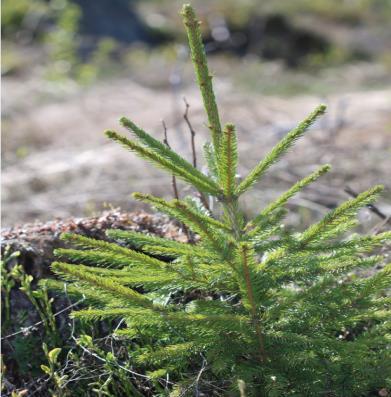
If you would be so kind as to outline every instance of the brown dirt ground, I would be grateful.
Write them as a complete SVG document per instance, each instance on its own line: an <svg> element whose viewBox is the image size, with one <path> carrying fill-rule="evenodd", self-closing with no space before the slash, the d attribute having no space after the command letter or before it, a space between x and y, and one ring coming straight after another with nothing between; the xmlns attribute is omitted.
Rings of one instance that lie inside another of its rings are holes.
<svg viewBox="0 0 391 397"><path fill-rule="evenodd" d="M190 104L190 119L197 133L196 139L199 150L207 135L200 97L193 83L179 92L169 90L153 91L126 79L111 81L83 90L68 86L47 101L43 88L34 81L8 78L3 84L5 90L3 133L3 226L40 219L44 221L58 217L89 215L103 207L104 203L127 210L138 207L130 198L130 193L139 190L155 194L171 195L170 177L115 144L108 142L102 133L103 129L115 129L124 132L116 120L124 114L157 137L163 137L162 118L167 123L170 144L190 159L189 132L183 120L184 105L182 99L184 95ZM349 196L343 191L346 184L359 191L378 183L384 183L387 189L379 204L384 213L391 214L391 200L389 171L391 167L391 89L332 95L326 98L303 96L284 98L239 92L229 81L216 79L215 83L223 120L237 124L241 161L240 173L244 175L285 133L322 101L329 105L328 113L265 178L254 191L244 196L243 203L248 212L253 212L293 183L324 163L331 163L334 170L291 202L292 207L307 208L315 217ZM181 196L190 193L186 187L181 186Z"/></svg>

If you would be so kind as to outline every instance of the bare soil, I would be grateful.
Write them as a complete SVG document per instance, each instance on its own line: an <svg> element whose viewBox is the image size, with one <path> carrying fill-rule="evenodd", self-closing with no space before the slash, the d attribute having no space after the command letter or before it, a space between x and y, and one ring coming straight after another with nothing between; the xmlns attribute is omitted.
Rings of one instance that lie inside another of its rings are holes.
<svg viewBox="0 0 391 397"><path fill-rule="evenodd" d="M180 90L151 90L126 79L109 81L85 90L68 85L50 94L50 87L44 87L34 80L24 80L20 78L6 78L3 83L5 95L3 110L3 227L38 220L46 221L58 217L81 216L90 215L106 206L121 206L125 211L138 208L136 203L130 199L130 192L140 191L171 196L170 177L117 145L107 141L102 131L106 129L115 129L127 134L118 124L119 117L125 115L156 137L163 138L162 119L167 123L170 144L190 159L190 134L183 119L184 106L183 97L190 103L190 119L197 133L198 161L202 164L201 147L207 138L206 122L199 95L193 82ZM265 178L254 191L243 198L244 207L251 213L318 166L327 162L333 166L332 172L291 202L291 206L308 209L316 217L349 196L343 191L347 184L357 192L378 183L386 184L386 191L378 205L385 214L391 214L391 200L389 171L391 167L391 89L330 95L327 99L311 96L300 96L285 98L238 91L229 81L216 79L215 83L223 120L234 122L238 128L242 176L291 128L322 101L329 105L329 112ZM181 185L181 195L189 194L189 189Z"/></svg>

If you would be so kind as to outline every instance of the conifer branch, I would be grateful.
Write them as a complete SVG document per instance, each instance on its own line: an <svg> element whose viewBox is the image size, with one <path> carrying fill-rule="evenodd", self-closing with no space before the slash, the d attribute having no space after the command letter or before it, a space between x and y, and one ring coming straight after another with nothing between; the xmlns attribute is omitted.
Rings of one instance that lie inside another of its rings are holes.
<svg viewBox="0 0 391 397"><path fill-rule="evenodd" d="M127 274L129 269L127 268L122 269L118 268L105 267L93 266L88 266L81 264L79 264L79 268L83 269L84 268L90 272L95 274L104 276L109 277L121 277ZM156 271L155 269L152 271Z"/></svg>
<svg viewBox="0 0 391 397"><path fill-rule="evenodd" d="M116 269L87 266L78 263L78 269L98 276L110 278L112 280L122 285L131 285L138 286L142 285L151 289L158 288L173 282L177 279L177 275L168 267L164 269L146 269L141 265L132 267L131 270L127 268L123 269ZM92 294L90 289L83 287L82 292L89 296ZM67 290L71 287L73 285L68 285ZM91 296L95 297L95 292ZM96 298L100 298L98 294Z"/></svg>
<svg viewBox="0 0 391 397"><path fill-rule="evenodd" d="M221 134L221 125L213 88L212 83L212 76L209 72L207 62L204 46L203 47L201 32L199 27L200 23L197 19L194 11L190 4L185 4L182 9L182 14L184 23L188 38L192 59L198 83L202 96L205 110L207 114L210 128L212 135L212 140L215 153L219 153Z"/></svg>
<svg viewBox="0 0 391 397"><path fill-rule="evenodd" d="M237 149L237 142L235 128L233 124L226 124L223 131L221 143L221 148L219 166L219 172L221 183L225 196L231 198L235 193L235 189L236 185L235 180L237 169L238 158Z"/></svg>
<svg viewBox="0 0 391 397"><path fill-rule="evenodd" d="M362 279L357 280L357 283L361 285L362 290L360 292L361 297L367 296L371 291L377 290L377 294L380 295L382 290L390 287L391 283L391 263L386 263L384 267L371 277L370 278Z"/></svg>
<svg viewBox="0 0 391 397"><path fill-rule="evenodd" d="M198 247L193 246L181 247L179 248L165 247L153 245L144 245L142 249L150 254L171 257L179 257L185 255L191 255L197 258L200 258L206 260L216 260L216 255L208 251Z"/></svg>
<svg viewBox="0 0 391 397"><path fill-rule="evenodd" d="M299 181L291 187L288 191L283 194L276 200L265 208L260 215L261 217L268 216L272 212L282 206L285 205L288 200L300 191L306 186L314 182L321 176L326 173L330 170L331 166L327 164L321 167L317 170L308 176ZM257 216L252 223L256 224L258 219L257 220Z"/></svg>
<svg viewBox="0 0 391 397"><path fill-rule="evenodd" d="M203 147L204 158L205 158L210 176L212 176L214 180L218 180L218 174L217 163L215 153L212 145L208 142L206 142Z"/></svg>
<svg viewBox="0 0 391 397"><path fill-rule="evenodd" d="M326 173L330 170L331 166L327 164L328 165L324 165L314 172L308 176L299 181L295 184L287 191L274 201L267 206L264 210L249 223L246 227L251 227L263 222L271 213L285 205L289 199L299 192L306 186L314 182L321 176ZM253 233L258 232L261 228L259 227L255 229L254 228Z"/></svg>
<svg viewBox="0 0 391 397"><path fill-rule="evenodd" d="M209 234L208 227L212 231L230 232L230 227L213 218L201 214L193 210L186 202L178 200L167 201L148 194L134 193L133 197L138 200L147 202L171 216L177 217L179 219L183 219L183 222L188 222L190 226L196 227L197 229Z"/></svg>
<svg viewBox="0 0 391 397"><path fill-rule="evenodd" d="M360 194L356 198L346 201L334 210L330 212L319 222L309 227L301 236L300 241L301 246L304 246L313 240L320 239L322 235L326 233L330 228L334 228L356 214L358 210L371 203L376 200L377 196L382 192L384 188L381 184Z"/></svg>
<svg viewBox="0 0 391 397"><path fill-rule="evenodd" d="M153 311L149 311L143 307L142 309L138 308L113 308L101 310L102 309L92 309L80 310L72 312L71 317L77 319L75 318L94 320L101 320L111 318L122 318L138 316L153 315Z"/></svg>
<svg viewBox="0 0 391 397"><path fill-rule="evenodd" d="M190 356L194 354L194 343L190 342L186 342L167 346L157 349L146 352L136 357L136 361L141 364L152 364L159 363L159 364L178 359L178 357L185 356L185 357Z"/></svg>
<svg viewBox="0 0 391 397"><path fill-rule="evenodd" d="M136 248L142 248L146 245L150 245L163 247L181 250L187 250L191 251L199 248L195 245L188 246L189 244L154 236L147 235L143 233L127 230L110 229L105 232L108 237L118 241L122 241L127 243Z"/></svg>
<svg viewBox="0 0 391 397"><path fill-rule="evenodd" d="M166 318L186 323L189 322L203 322L212 324L216 323L220 323L225 324L228 326L234 322L242 325L247 327L249 324L249 319L247 316L230 314L216 314L210 313L206 314L192 313L174 312L166 315Z"/></svg>
<svg viewBox="0 0 391 397"><path fill-rule="evenodd" d="M53 262L51 266L53 270L58 274L62 274L67 277L73 277L79 280L84 281L94 286L107 292L115 297L120 297L138 306L154 309L153 303L145 296L129 288L124 287L118 283L106 278L96 276L78 268L78 266L60 262Z"/></svg>
<svg viewBox="0 0 391 397"><path fill-rule="evenodd" d="M194 186L201 191L214 195L218 195L220 194L218 186L204 174L198 174L194 171L190 172L185 168L184 168L182 163L172 159L167 159L154 151L129 140L113 131L106 131L106 135L111 139L122 144L126 148L134 152L141 157L153 163L159 167L172 173L186 182ZM165 147L165 146L160 143L158 143Z"/></svg>
<svg viewBox="0 0 391 397"><path fill-rule="evenodd" d="M201 236L205 236L208 242L211 242L217 251L219 251L221 244L217 235L218 233L213 232L213 227L226 228L226 226L217 221L212 218L202 217L197 213L191 209L183 202L177 201L172 204L176 211L178 211L179 217L183 217L184 219L195 227L195 230L198 230Z"/></svg>
<svg viewBox="0 0 391 397"><path fill-rule="evenodd" d="M99 250L104 253L104 252L118 254L118 260L121 261L121 256L135 263L147 264L153 266L157 268L164 268L166 265L166 263L158 260L149 256L132 250L127 248L122 247L116 244L110 243L100 240L90 238L76 234L66 233L61 234L61 239L72 243L72 244L85 249L94 249ZM57 252L61 254L65 250L58 250Z"/></svg>
<svg viewBox="0 0 391 397"><path fill-rule="evenodd" d="M290 250L305 249L309 243L316 242L334 237L351 228L357 223L350 218L355 216L358 210L366 206L376 200L377 196L382 192L384 188L381 184L360 194L354 199L346 201L334 210L330 212L319 222L309 227L306 231L302 233L298 240L288 247L282 247L272 252L264 261L264 265L271 263L285 256Z"/></svg>
<svg viewBox="0 0 391 397"><path fill-rule="evenodd" d="M280 159L282 155L286 153L292 146L308 129L317 119L320 116L326 112L326 105L320 105L302 122L294 129L290 132L271 150L245 178L238 187L236 191L236 195L241 195L257 182L268 169L272 165Z"/></svg>
<svg viewBox="0 0 391 397"><path fill-rule="evenodd" d="M81 290L80 285L69 283L53 279L44 279L45 285L49 290L59 292L66 293L70 298L75 299L82 299L87 303L93 303L97 307L101 307L107 304L108 305L113 303L112 297L108 298L108 296L103 294L95 288L90 288L85 284Z"/></svg>
<svg viewBox="0 0 391 397"><path fill-rule="evenodd" d="M385 243L391 240L391 231L387 231L376 235L370 236L362 236L349 239L350 240L333 242L308 244L305 248L308 251L327 251L344 250L349 251L353 254L358 252L361 253L368 252Z"/></svg>
<svg viewBox="0 0 391 397"><path fill-rule="evenodd" d="M142 265L135 266L131 268L119 269L103 268L83 265L79 264L78 268L100 276L108 277L122 285L131 285L138 286L142 285L149 288L159 288L175 281L178 277L176 269L173 270L171 266L168 266L164 269L156 269L146 268Z"/></svg>
<svg viewBox="0 0 391 397"><path fill-rule="evenodd" d="M53 254L58 258L70 260L73 262L77 262L90 264L98 266L108 266L112 267L121 268L127 266L131 266L135 264L134 260L127 256L110 252L93 251L73 249L56 249Z"/></svg>
<svg viewBox="0 0 391 397"><path fill-rule="evenodd" d="M211 217L206 216L202 215L198 212L195 212L186 202L178 200L173 200L172 206L188 214L190 219L197 219L197 222L201 223L203 222L211 225L212 226L216 227L224 231L230 231L230 227L219 221Z"/></svg>
<svg viewBox="0 0 391 397"><path fill-rule="evenodd" d="M163 124L165 135L165 140L164 144L157 140L147 133L126 117L121 117L120 122L125 128L139 139L141 143L158 154L166 159L171 161L176 164L185 169L188 173L193 174L202 179L207 178L206 176L193 165L191 164L171 149L167 139L166 128L164 121L163 120Z"/></svg>
<svg viewBox="0 0 391 397"><path fill-rule="evenodd" d="M287 214L287 210L284 208L278 208L267 216L263 217L257 216L257 221L256 226L254 221L249 221L245 227L244 231L249 237L254 238L259 238L264 239L270 236L273 231L280 227L279 223L283 220L284 216ZM251 226L253 228L251 231Z"/></svg>
<svg viewBox="0 0 391 397"><path fill-rule="evenodd" d="M260 358L261 362L264 363L266 359L266 354L264 341L264 337L260 327L259 320L259 316L257 312L257 305L255 299L253 287L250 274L249 263L249 255L253 255L253 253L250 249L249 245L245 243L241 243L239 249L239 254L241 259L242 269L246 287L247 299L248 299L251 316L253 321L258 339L259 344Z"/></svg>
<svg viewBox="0 0 391 397"><path fill-rule="evenodd" d="M388 223L391 221L391 217L388 216L388 217L374 205L372 204L370 204L366 207L368 207L370 211L371 211L384 221L386 222L384 223ZM354 191L348 186L347 185L344 189L344 191L352 197L354 197L354 198L358 196L358 195L359 194Z"/></svg>

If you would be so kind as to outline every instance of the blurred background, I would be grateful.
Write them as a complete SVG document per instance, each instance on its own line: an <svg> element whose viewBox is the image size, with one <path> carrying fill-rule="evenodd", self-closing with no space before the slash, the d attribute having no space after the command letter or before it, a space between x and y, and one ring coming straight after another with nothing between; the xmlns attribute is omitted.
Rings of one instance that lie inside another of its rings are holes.
<svg viewBox="0 0 391 397"><path fill-rule="evenodd" d="M133 0L2 0L2 161L3 227L38 220L46 221L57 217L88 216L110 207L132 210L138 208L129 193L137 190L172 197L171 178L104 138L104 129L122 130L118 125L119 117L125 115L156 137L163 139L165 121L170 145L191 159L190 132L184 116L188 102L187 115L196 133L198 164L202 167L202 145L208 137L200 96L195 84L184 31L179 13L181 1ZM327 115L296 146L242 201L246 211L251 214L292 184L325 162L333 165L332 172L290 202L291 222L304 226L353 194L377 183L386 184L386 191L379 203L380 216L369 211L362 217L371 218L371 228L391 213L391 0L192 0L200 18L222 118L237 125L241 158L241 175L245 174L276 142L321 101L329 106ZM180 196L191 193L181 184Z"/></svg>

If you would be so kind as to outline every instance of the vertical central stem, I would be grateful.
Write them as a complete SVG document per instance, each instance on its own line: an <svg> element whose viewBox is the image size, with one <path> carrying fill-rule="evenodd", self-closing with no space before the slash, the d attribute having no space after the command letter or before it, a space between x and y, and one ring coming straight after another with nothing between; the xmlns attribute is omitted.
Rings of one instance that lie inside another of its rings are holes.
<svg viewBox="0 0 391 397"><path fill-rule="evenodd" d="M243 246L243 254L242 259L244 275L247 289L248 298L250 305L250 309L251 313L252 321L255 327L255 330L258 338L259 348L259 352L260 360L263 364L266 358L266 354L264 344L264 339L257 316L257 312L256 307L252 285L251 280L248 264L247 257L247 250Z"/></svg>
<svg viewBox="0 0 391 397"><path fill-rule="evenodd" d="M208 69L206 56L204 46L203 47L200 27L200 23L197 19L193 9L190 5L184 5L182 12L185 27L187 32L191 54L193 62L205 109L208 117L209 127L211 131L213 144L216 155L218 157L221 134L221 125L219 115L212 84L212 77Z"/></svg>
<svg viewBox="0 0 391 397"><path fill-rule="evenodd" d="M243 272L247 291L247 295L250 305L250 316L252 320L258 340L259 348L259 357L262 364L266 361L266 353L264 340L264 336L262 332L257 314L256 306L254 297L254 293L251 281L249 266L248 265L247 250L243 249L242 263L243 265ZM243 234L243 228L240 221L242 219L242 215L238 207L238 199L235 197L226 197L225 202L223 205L225 213L231 225L232 231L235 237L236 243L240 244Z"/></svg>
<svg viewBox="0 0 391 397"><path fill-rule="evenodd" d="M232 232L233 232L236 242L240 242L241 241L242 233L242 229L239 223L239 217L241 217L241 213L240 215L237 204L237 199L233 197L225 197L223 206L224 210L224 212L230 224Z"/></svg>

